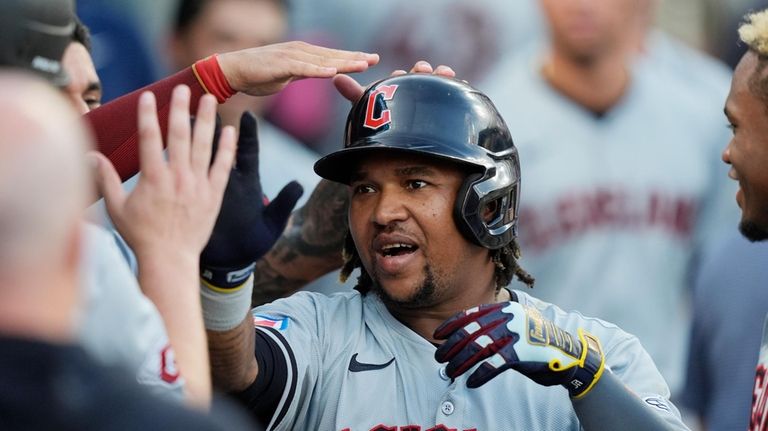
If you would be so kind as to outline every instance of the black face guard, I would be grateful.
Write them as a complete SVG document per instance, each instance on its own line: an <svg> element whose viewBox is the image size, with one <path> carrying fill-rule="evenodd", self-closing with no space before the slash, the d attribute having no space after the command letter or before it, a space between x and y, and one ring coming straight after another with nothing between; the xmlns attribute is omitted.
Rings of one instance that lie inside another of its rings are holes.
<svg viewBox="0 0 768 431"><path fill-rule="evenodd" d="M517 226L520 176L516 153L503 160L498 160L493 168L486 170L485 174L475 174L467 178L458 194L454 210L454 218L460 231L472 242L486 248L497 249L509 244L517 235Z"/></svg>

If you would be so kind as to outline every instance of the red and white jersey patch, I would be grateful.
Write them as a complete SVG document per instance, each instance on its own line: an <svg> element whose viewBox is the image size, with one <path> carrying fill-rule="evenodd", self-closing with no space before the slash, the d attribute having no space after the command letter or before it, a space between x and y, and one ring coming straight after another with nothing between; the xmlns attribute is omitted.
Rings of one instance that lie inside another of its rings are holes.
<svg viewBox="0 0 768 431"><path fill-rule="evenodd" d="M288 325L288 317L280 318L272 317L264 315L258 314L253 314L253 320L254 326L259 327L263 327L276 329L281 331L286 329Z"/></svg>

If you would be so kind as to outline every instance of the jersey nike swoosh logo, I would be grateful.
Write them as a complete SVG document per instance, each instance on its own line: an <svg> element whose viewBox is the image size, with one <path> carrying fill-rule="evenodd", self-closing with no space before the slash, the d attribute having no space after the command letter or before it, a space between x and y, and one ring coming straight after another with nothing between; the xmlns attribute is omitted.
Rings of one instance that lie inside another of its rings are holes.
<svg viewBox="0 0 768 431"><path fill-rule="evenodd" d="M350 360L348 369L352 372L359 372L376 370L383 369L389 366L395 359L394 357L386 363L380 364L371 364L358 362L357 359L358 354L356 352Z"/></svg>

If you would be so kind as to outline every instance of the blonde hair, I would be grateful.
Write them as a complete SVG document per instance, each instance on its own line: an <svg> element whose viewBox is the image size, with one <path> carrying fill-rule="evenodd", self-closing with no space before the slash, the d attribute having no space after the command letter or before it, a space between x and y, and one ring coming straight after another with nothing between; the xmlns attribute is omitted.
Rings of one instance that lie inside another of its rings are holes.
<svg viewBox="0 0 768 431"><path fill-rule="evenodd" d="M768 9L753 13L747 15L743 24L739 27L738 32L741 40L751 49L761 56L768 56Z"/></svg>

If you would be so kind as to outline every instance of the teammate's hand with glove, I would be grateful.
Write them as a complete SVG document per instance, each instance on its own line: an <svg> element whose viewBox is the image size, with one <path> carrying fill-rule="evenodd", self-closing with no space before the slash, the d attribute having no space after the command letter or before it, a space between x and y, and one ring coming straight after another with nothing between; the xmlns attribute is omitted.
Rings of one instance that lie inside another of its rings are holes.
<svg viewBox="0 0 768 431"><path fill-rule="evenodd" d="M202 253L200 261L204 306L206 297L226 295L226 301L237 301L237 315L241 308L247 310L250 304L249 278L254 269L254 262L263 256L272 246L281 234L296 203L303 193L301 185L294 181L285 186L273 201L268 203L262 191L259 173L259 148L256 118L251 112L244 112L241 117L236 162L230 174L221 209L209 241ZM218 329L242 321L243 315L227 316L230 312L216 313L217 306L204 307L206 326L210 329ZM223 297L208 299L218 299L218 306L222 306Z"/></svg>
<svg viewBox="0 0 768 431"><path fill-rule="evenodd" d="M581 398L597 383L604 369L604 356L598 339L579 328L578 334L572 334L554 325L552 321L544 318L536 309L524 306L516 302L505 302L476 307L458 314L445 322L435 330L434 338L447 340L436 351L435 356L438 362L448 362L445 373L453 379L480 364L467 380L467 387L477 388L507 369L514 369L541 385L550 386L559 384L565 387L573 398Z"/></svg>

